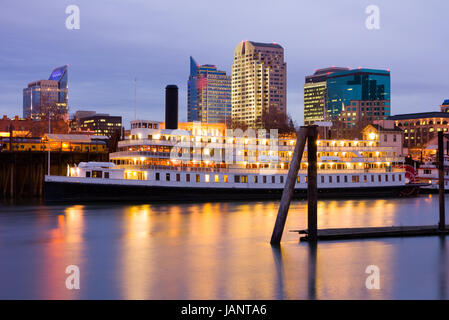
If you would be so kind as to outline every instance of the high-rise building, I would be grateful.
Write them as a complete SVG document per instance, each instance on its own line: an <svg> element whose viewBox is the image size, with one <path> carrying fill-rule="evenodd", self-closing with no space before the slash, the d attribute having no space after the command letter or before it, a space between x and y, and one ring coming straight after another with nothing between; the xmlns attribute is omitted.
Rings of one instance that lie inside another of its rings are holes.
<svg viewBox="0 0 449 320"><path fill-rule="evenodd" d="M246 124L249 127L258 128L263 127L263 118L271 112L281 113L286 116L286 64L284 61L284 51L283 47L275 43L261 43L250 41L242 41L236 47L234 51L234 62L232 68L232 120L238 123Z"/></svg>
<svg viewBox="0 0 449 320"><path fill-rule="evenodd" d="M66 65L53 70L48 80L40 80L29 83L27 87L23 89L23 117L25 118L40 119L50 114L51 118L55 118L67 120L68 118L68 66Z"/></svg>
<svg viewBox="0 0 449 320"><path fill-rule="evenodd" d="M58 94L58 103L57 108L55 111L58 115L63 115L66 120L68 119L68 64L54 69L50 75L49 80L53 80L58 82L58 87L59 91Z"/></svg>
<svg viewBox="0 0 449 320"><path fill-rule="evenodd" d="M188 81L188 122L197 121L204 123L224 123L231 118L231 77L227 75L225 71L219 71L215 65L198 65L192 57L190 57L190 75Z"/></svg>
<svg viewBox="0 0 449 320"><path fill-rule="evenodd" d="M327 81L327 92L326 97L327 117L333 119L337 118L345 124L348 128L356 126L362 120L370 122L385 119L391 114L390 97L390 70L360 69L337 72L329 75Z"/></svg>
<svg viewBox="0 0 449 320"><path fill-rule="evenodd" d="M305 124L310 124L316 121L320 121L324 120L329 121L338 120L341 125L345 128L352 128L358 125L363 126L373 121L386 119L391 114L390 97L390 70L364 69L360 68L352 70L348 68L337 68L333 67L324 69L317 70L314 75L306 77L306 82L304 88L304 118Z"/></svg>
<svg viewBox="0 0 449 320"><path fill-rule="evenodd" d="M57 81L49 80L38 80L28 84L28 87L23 89L23 117L25 118L40 119L44 117L48 114L48 110L54 106L58 103L58 85Z"/></svg>
<svg viewBox="0 0 449 320"><path fill-rule="evenodd" d="M305 125L312 124L317 121L324 121L328 120L325 115L327 114L326 109L326 94L327 80L328 76L336 72L344 71L349 70L349 68L331 67L329 68L317 69L314 74L305 77L304 94L304 121Z"/></svg>

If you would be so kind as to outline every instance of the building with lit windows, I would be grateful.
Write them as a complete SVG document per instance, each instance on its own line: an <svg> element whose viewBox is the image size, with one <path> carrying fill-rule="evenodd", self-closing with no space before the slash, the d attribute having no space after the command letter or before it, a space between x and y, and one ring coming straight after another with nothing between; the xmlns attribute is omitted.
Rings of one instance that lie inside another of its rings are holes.
<svg viewBox="0 0 449 320"><path fill-rule="evenodd" d="M93 132L97 135L111 136L114 132L118 130L121 132L122 128L122 116L111 116L108 114L96 114L90 116L84 117L79 120L80 125L79 126L79 131L89 131Z"/></svg>
<svg viewBox="0 0 449 320"><path fill-rule="evenodd" d="M54 120L54 118L68 120L68 66L66 65L53 70L48 80L40 80L29 83L27 88L23 89L23 117L26 118L39 119L47 117L49 113Z"/></svg>
<svg viewBox="0 0 449 320"><path fill-rule="evenodd" d="M314 74L305 77L304 94L304 121L305 125L313 124L318 121L326 121L326 95L327 79L329 75L336 72L349 70L349 68L331 67L329 68L317 69Z"/></svg>
<svg viewBox="0 0 449 320"><path fill-rule="evenodd" d="M228 76L225 71L217 70L216 66L207 64L205 65L198 65L194 59L190 56L190 74L188 82L188 89L187 116L189 122L196 121L204 123L225 123L231 119L231 76Z"/></svg>
<svg viewBox="0 0 449 320"><path fill-rule="evenodd" d="M390 116L389 119L394 121L396 125L404 131L404 148L414 149L415 148L422 148L426 146L430 140L437 136L437 132L440 131L447 132L449 128L449 112L425 112L421 113L401 114L398 115Z"/></svg>
<svg viewBox="0 0 449 320"><path fill-rule="evenodd" d="M286 115L286 64L284 61L284 51L283 47L275 43L261 43L250 41L242 41L236 47L234 51L234 62L232 68L232 122L241 123L253 128L261 128L263 125L263 116L271 112L278 112Z"/></svg>

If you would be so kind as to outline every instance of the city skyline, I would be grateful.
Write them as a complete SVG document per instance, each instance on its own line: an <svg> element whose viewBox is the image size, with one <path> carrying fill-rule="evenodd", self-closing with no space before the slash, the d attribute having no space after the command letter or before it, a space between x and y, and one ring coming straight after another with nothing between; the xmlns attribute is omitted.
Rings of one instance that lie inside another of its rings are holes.
<svg viewBox="0 0 449 320"><path fill-rule="evenodd" d="M69 105L71 114L78 110L93 109L99 112L123 115L125 125L133 118L134 90L134 77L137 77L137 118L161 120L160 115L164 105L164 87L172 82L180 87L180 121L187 121L187 87L185 81L189 68L188 60L191 55L202 61L211 61L230 74L234 48L237 43L245 39L256 41L281 43L285 50L285 60L289 65L287 77L287 111L299 125L303 123L303 96L304 76L312 73L314 69L334 65L386 69L391 69L392 85L392 114L415 112L437 109L441 102L448 97L449 80L445 75L449 63L443 38L448 24L444 16L448 4L438 3L441 9L436 11L417 1L408 3L406 11L403 5L381 1L377 3L381 11L381 25L379 30L365 29L365 3L346 1L335 4L330 2L325 6L310 3L306 6L286 1L282 15L273 15L271 26L253 25L257 18L274 10L275 4L254 7L255 3L250 1L241 6L240 12L231 16L233 3L219 4L214 12L210 12L206 22L192 23L191 15L204 15L207 5L199 11L179 2L171 4L139 3L123 14L125 4L100 2L94 5L84 1L77 2L81 13L81 27L78 31L65 29L65 9L68 3L55 4L47 0L38 4L31 3L24 8L19 4L11 4L0 13L0 24L4 47L0 57L0 113L12 116L21 114L22 97L21 90L30 82L40 78L50 68L69 63L71 71ZM306 27L320 17L326 17L326 23L311 30ZM144 18L149 13L159 13L150 21ZM102 8L108 12L99 14ZM257 15L246 15L257 11Z"/></svg>

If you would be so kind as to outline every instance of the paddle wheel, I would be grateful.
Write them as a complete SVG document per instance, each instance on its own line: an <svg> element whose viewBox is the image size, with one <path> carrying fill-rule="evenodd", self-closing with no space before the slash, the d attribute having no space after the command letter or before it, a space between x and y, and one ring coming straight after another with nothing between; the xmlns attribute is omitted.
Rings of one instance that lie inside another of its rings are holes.
<svg viewBox="0 0 449 320"><path fill-rule="evenodd" d="M405 177L406 181L404 181L408 184L417 182L417 172L412 166L408 165L397 165L399 166L394 166L394 168L405 169Z"/></svg>

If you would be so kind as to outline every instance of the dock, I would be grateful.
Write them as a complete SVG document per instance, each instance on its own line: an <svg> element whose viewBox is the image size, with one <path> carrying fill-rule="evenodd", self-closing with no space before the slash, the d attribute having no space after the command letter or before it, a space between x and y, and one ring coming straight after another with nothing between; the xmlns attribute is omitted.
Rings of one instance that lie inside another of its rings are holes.
<svg viewBox="0 0 449 320"><path fill-rule="evenodd" d="M449 235L449 227L447 224L445 230L440 230L438 225L429 225L427 226L399 226L377 227L351 228L317 229L317 240L327 241L334 240L341 240L377 238L396 237L407 237L426 236ZM308 230L290 230L290 232L296 232L300 234L300 241L309 241Z"/></svg>

